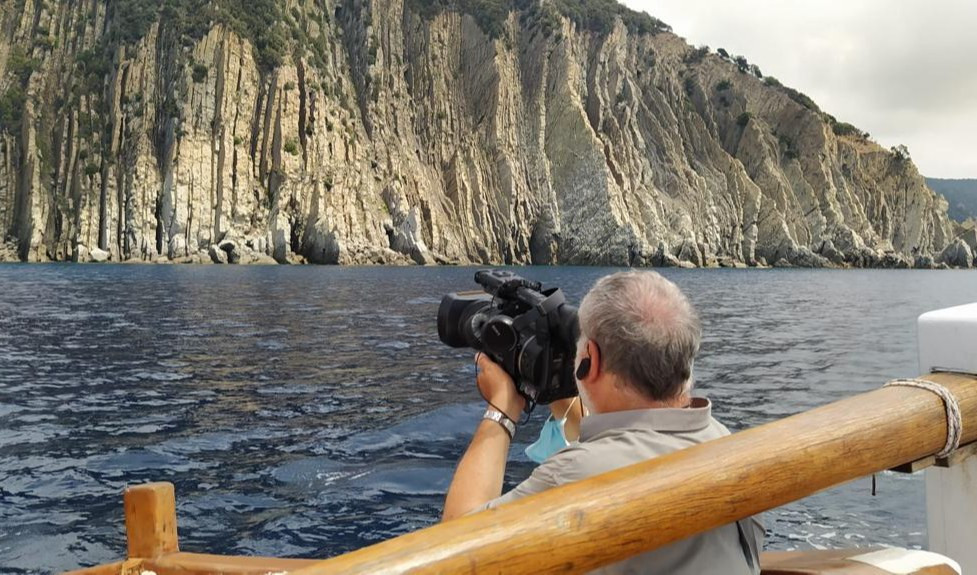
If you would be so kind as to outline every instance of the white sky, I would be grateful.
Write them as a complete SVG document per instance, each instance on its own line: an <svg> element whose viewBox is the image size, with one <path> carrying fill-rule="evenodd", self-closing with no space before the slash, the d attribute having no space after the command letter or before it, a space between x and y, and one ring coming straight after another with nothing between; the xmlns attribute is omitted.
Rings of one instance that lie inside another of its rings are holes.
<svg viewBox="0 0 977 575"><path fill-rule="evenodd" d="M628 7L645 11L667 23L691 44L725 48L732 55L740 54L783 83L810 95L823 110L864 130L885 147L905 143L923 176L950 178L977 178L977 1L962 0L622 0Z"/></svg>

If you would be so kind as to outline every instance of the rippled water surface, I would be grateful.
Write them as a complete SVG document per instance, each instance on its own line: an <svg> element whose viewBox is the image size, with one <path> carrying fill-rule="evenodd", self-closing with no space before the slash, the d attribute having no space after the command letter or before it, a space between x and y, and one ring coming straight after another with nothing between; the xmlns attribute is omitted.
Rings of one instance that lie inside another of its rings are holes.
<svg viewBox="0 0 977 575"><path fill-rule="evenodd" d="M473 268L401 268L0 265L0 573L47 573L123 558L125 548L121 493L126 484L160 479L176 483L181 547L190 551L308 557L328 557L435 523L450 476L481 412L469 354L439 344L434 319L443 293L472 287ZM713 397L717 417L735 430L754 426L876 387L888 378L916 374L915 318L925 310L977 301L977 274L965 272L754 270L665 270L694 299L704 318L706 342L696 365L700 392ZM876 543L918 547L926 540L921 476L880 475L878 497L871 497L869 479L859 480L767 514L768 548L832 547ZM534 267L521 273L564 288L574 303L606 269ZM532 470L521 449L534 439L542 418L539 414L516 435L507 481L516 483Z"/></svg>

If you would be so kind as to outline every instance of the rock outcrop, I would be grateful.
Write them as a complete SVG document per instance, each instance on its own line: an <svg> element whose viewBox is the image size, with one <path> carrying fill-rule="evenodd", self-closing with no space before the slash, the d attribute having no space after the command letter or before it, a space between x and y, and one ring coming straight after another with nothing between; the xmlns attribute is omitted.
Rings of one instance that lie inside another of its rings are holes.
<svg viewBox="0 0 977 575"><path fill-rule="evenodd" d="M969 246L961 239L954 239L942 252L939 258L941 262L951 267L970 268L974 262L974 256Z"/></svg>
<svg viewBox="0 0 977 575"><path fill-rule="evenodd" d="M963 260L946 254L952 238L946 202L929 191L910 159L882 148L859 134L838 135L831 119L796 92L752 74L728 59L693 48L662 25L646 29L616 18L600 30L558 13L550 2L514 2L512 11L492 21L460 9L434 10L415 0L291 0L281 4L267 28L219 12L165 11L180 2L20 0L0 14L0 128L0 230L24 261L101 259L155 261L307 261L317 263L468 263L699 266L722 265L875 266ZM161 18L132 8L144 4L165 12ZM256 2L245 16L256 19L267 2Z"/></svg>

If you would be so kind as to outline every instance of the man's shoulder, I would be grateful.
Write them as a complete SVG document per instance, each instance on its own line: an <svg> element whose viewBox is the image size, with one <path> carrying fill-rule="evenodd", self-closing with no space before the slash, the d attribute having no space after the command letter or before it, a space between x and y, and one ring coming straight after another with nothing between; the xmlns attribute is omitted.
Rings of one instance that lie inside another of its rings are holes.
<svg viewBox="0 0 977 575"><path fill-rule="evenodd" d="M730 434L729 430L712 417L706 427L692 431L670 432L639 428L610 429L597 434L586 441L574 444L553 455L537 468L538 472L560 484L579 480L601 473L664 455Z"/></svg>
<svg viewBox="0 0 977 575"><path fill-rule="evenodd" d="M707 416L694 425L675 427L660 426L653 423L638 422L634 424L602 429L579 444L582 447L594 447L631 450L648 449L654 451L670 452L697 444L713 440L731 434L727 427L711 416Z"/></svg>
<svg viewBox="0 0 977 575"><path fill-rule="evenodd" d="M707 428L707 433L715 434L715 438L726 436L731 434L730 430L722 423L714 418L710 416L709 421L709 425Z"/></svg>
<svg viewBox="0 0 977 575"><path fill-rule="evenodd" d="M508 493L486 504L483 508L489 508L562 485L584 479L670 453L729 434L729 430L710 416L704 427L682 432L665 432L643 427L619 427L606 429L581 442L572 444L553 455L535 468L529 477Z"/></svg>

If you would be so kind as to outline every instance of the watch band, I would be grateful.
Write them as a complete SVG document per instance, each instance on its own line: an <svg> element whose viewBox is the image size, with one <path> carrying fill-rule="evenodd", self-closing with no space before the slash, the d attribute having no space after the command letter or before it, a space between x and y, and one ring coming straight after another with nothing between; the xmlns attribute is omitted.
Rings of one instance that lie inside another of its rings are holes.
<svg viewBox="0 0 977 575"><path fill-rule="evenodd" d="M511 439L513 438L516 430L515 424L507 415L493 407L488 407L483 415L483 419L494 421L501 425Z"/></svg>

